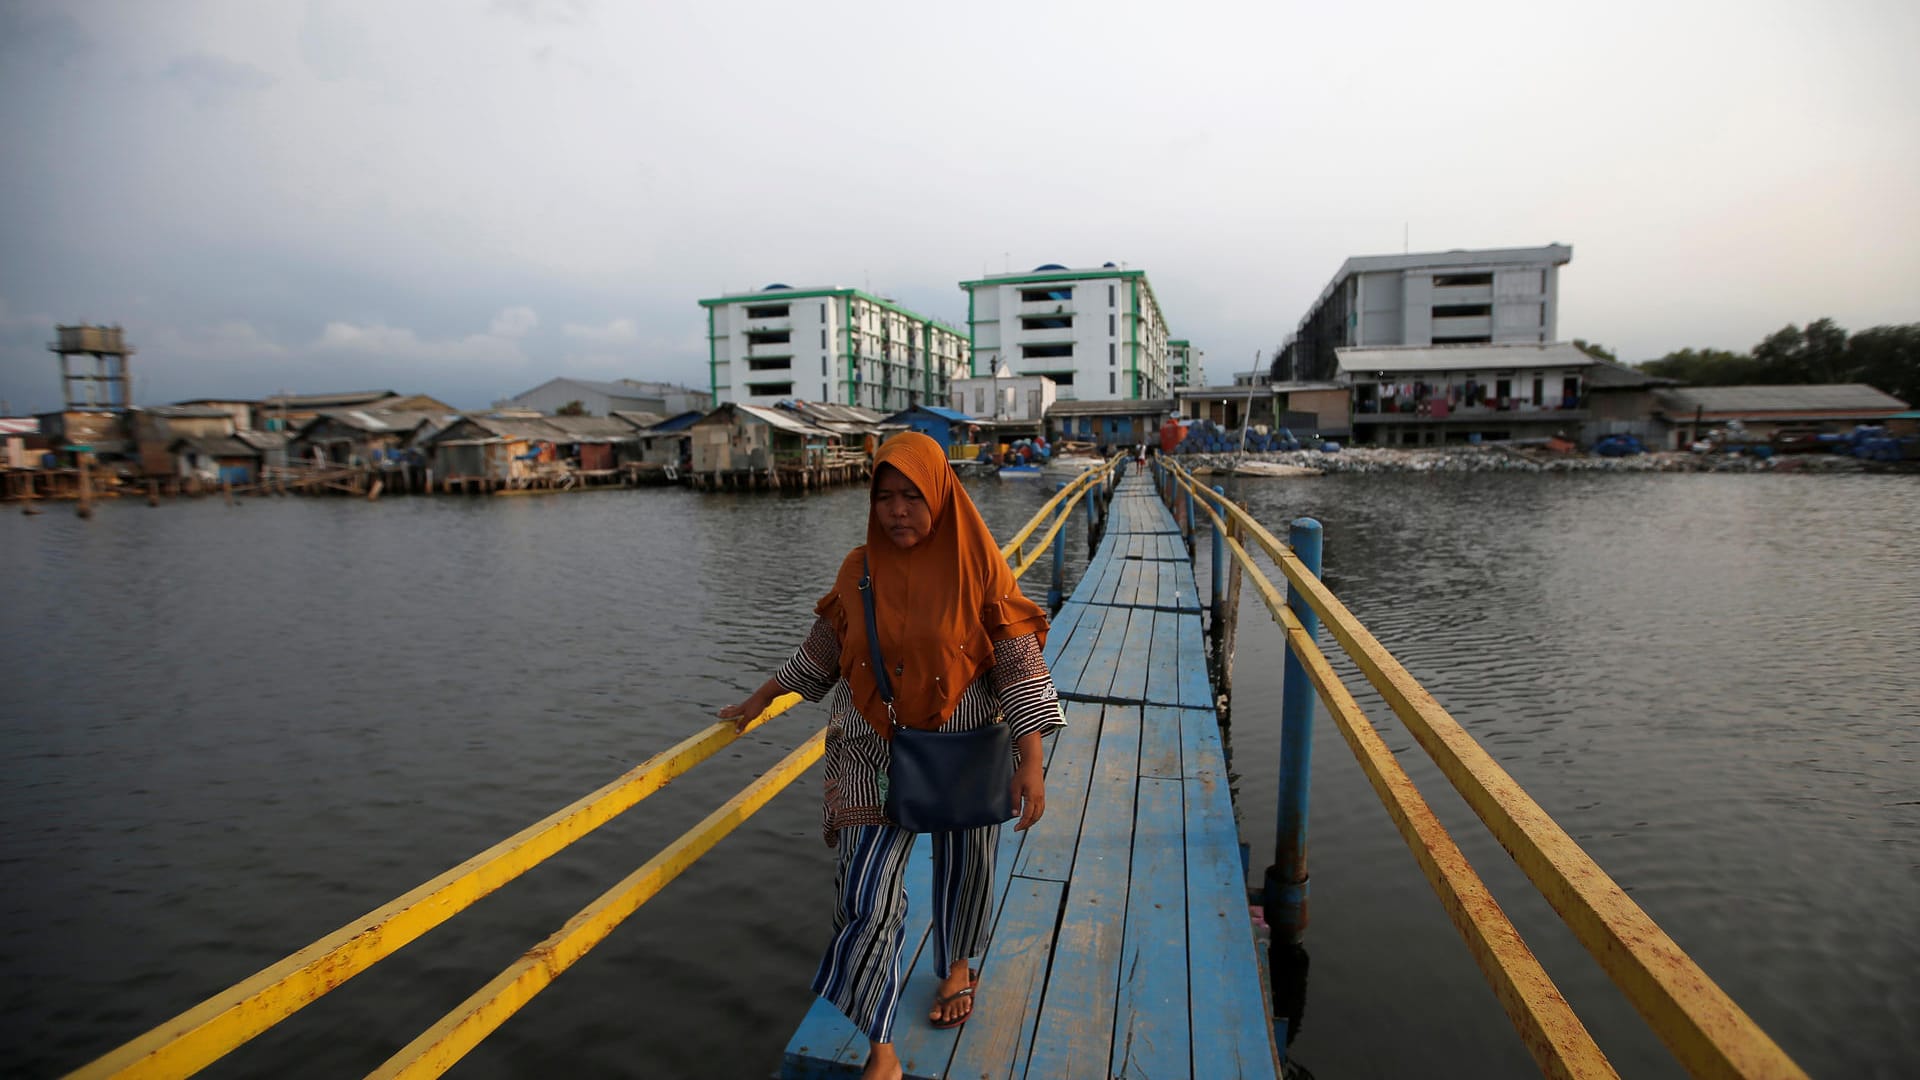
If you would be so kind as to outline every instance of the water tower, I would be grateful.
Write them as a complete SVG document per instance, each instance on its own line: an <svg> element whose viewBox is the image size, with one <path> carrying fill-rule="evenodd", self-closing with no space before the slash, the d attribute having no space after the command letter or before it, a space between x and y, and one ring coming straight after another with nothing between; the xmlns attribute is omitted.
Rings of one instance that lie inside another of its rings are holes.
<svg viewBox="0 0 1920 1080"><path fill-rule="evenodd" d="M129 385L126 359L136 351L125 343L121 326L82 325L56 326L57 340L47 348L59 354L66 411L125 411L131 406ZM83 359L77 364L82 370L75 373L73 357L92 357L92 372L86 372L87 362Z"/></svg>

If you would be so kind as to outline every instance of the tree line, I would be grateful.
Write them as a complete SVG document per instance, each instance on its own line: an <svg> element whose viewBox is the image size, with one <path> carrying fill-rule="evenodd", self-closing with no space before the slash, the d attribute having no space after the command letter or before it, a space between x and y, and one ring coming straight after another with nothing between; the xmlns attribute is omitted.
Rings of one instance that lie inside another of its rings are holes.
<svg viewBox="0 0 1920 1080"><path fill-rule="evenodd" d="M1803 328L1791 324L1768 336L1747 352L1686 348L1635 366L1649 374L1678 379L1695 386L1867 383L1912 405L1920 405L1920 323L1880 326L1850 334L1829 318L1818 319ZM1613 356L1603 347L1574 342L1593 355Z"/></svg>

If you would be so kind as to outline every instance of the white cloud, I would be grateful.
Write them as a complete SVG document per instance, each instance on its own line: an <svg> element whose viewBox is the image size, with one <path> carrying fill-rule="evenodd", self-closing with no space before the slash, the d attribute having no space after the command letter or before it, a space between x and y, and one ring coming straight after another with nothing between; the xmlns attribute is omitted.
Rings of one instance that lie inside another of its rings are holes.
<svg viewBox="0 0 1920 1080"><path fill-rule="evenodd" d="M509 339L489 334L472 334L457 338L423 339L412 330L383 324L360 325L336 321L328 323L311 347L320 352L374 356L390 360L429 364L521 361L524 357L517 343Z"/></svg>
<svg viewBox="0 0 1920 1080"><path fill-rule="evenodd" d="M523 337L539 324L538 316L534 310L525 306L515 306L503 309L495 315L489 330L490 334L497 337L514 338Z"/></svg>
<svg viewBox="0 0 1920 1080"><path fill-rule="evenodd" d="M615 318L603 326L599 326L570 323L565 324L563 332L568 336L602 345L629 345L637 343L640 338L639 328L634 320L627 318Z"/></svg>

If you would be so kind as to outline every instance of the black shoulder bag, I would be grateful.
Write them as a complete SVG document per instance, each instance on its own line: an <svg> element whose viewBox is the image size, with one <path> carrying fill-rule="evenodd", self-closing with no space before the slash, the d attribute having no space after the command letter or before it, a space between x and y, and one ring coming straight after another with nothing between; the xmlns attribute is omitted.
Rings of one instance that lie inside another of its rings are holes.
<svg viewBox="0 0 1920 1080"><path fill-rule="evenodd" d="M897 719L891 682L878 640L870 568L863 557L863 576L859 584L876 683L888 714L891 749L884 808L887 818L899 827L914 832L944 832L1002 823L1014 817L1011 789L1013 774L1011 735L1005 723L996 721L966 732L925 731L904 726Z"/></svg>

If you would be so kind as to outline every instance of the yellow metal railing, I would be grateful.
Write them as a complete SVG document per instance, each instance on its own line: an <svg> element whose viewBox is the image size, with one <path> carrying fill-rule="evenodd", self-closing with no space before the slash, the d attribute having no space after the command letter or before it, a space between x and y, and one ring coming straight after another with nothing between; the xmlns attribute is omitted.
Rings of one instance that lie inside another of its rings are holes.
<svg viewBox="0 0 1920 1080"><path fill-rule="evenodd" d="M736 740L799 703L800 695L786 694L737 732L733 721L720 721L649 759L612 782L71 1073L70 1078L184 1077L198 1072L635 805ZM370 1074L374 1077L433 1077L443 1073L737 826L749 818L823 755L824 727L768 771L585 908ZM1113 460L1085 473L1048 501L1001 551L1012 560L1049 514L1057 519L1029 557L1015 564L1016 577L1033 564L1079 503L1115 466Z"/></svg>
<svg viewBox="0 0 1920 1080"><path fill-rule="evenodd" d="M1555 1077L1612 1077L1616 1073L1286 602L1240 540L1245 535L1272 560L1455 788L1688 1072L1699 1077L1804 1078L1806 1074L1576 843L1418 682L1290 550L1244 510L1196 480L1177 462L1162 458L1164 466L1217 530L1274 618L1396 826L1544 1075Z"/></svg>

